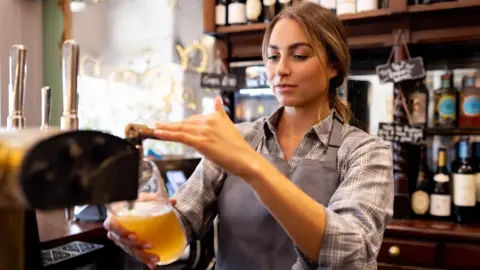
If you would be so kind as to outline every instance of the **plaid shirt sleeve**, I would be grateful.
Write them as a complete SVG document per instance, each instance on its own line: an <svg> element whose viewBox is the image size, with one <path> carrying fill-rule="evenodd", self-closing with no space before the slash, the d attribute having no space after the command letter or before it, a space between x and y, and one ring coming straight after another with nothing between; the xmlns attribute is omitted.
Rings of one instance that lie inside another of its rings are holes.
<svg viewBox="0 0 480 270"><path fill-rule="evenodd" d="M360 139L356 136L352 136L343 142L344 154L340 148L339 154L341 166L341 176L342 182L334 194L325 210L326 214L326 227L318 262L313 262L307 259L297 248L298 260L292 269L376 269L376 261L383 237L383 233L387 224L391 221L393 213L393 176L392 153L390 145L378 138L371 136L361 136L365 139Z"/></svg>
<svg viewBox="0 0 480 270"><path fill-rule="evenodd" d="M187 234L189 241L194 239L198 240L202 238L211 223L217 214L217 200L222 187L225 174L222 169L207 159L203 158L192 175L188 180L187 184L185 184L180 188L175 197L177 202L174 208L177 216L181 221Z"/></svg>

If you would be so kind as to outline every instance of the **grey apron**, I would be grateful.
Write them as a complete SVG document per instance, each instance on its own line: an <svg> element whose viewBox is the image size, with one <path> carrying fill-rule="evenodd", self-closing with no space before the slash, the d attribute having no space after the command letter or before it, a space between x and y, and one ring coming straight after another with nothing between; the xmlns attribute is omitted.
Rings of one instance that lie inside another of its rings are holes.
<svg viewBox="0 0 480 270"><path fill-rule="evenodd" d="M274 270L291 269L297 259L294 244L282 227L259 200L245 181L236 176L228 175L224 183L218 202L218 248L216 269L227 270ZM337 153L341 142L342 130L342 119L334 112L325 161L320 161L304 159L299 162L296 168L291 168L284 159L270 155L263 155L282 173L311 197L326 207L340 182L337 167ZM263 125L262 125L249 143L256 150L264 136Z"/></svg>

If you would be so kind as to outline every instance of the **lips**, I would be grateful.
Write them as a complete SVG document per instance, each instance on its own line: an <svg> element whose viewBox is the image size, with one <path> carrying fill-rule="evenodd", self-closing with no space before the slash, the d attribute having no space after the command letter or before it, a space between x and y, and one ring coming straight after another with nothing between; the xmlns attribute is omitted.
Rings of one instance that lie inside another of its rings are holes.
<svg viewBox="0 0 480 270"><path fill-rule="evenodd" d="M290 84L279 84L275 85L275 86L277 90L277 91L282 92L289 92L294 90L297 86L298 85Z"/></svg>

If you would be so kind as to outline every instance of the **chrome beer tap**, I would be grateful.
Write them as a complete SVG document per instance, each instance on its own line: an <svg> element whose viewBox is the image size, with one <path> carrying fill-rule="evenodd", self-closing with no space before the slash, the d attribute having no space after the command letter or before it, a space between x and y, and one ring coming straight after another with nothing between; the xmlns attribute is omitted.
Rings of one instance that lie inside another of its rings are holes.
<svg viewBox="0 0 480 270"><path fill-rule="evenodd" d="M79 45L73 40L67 40L63 43L62 50L62 82L63 104L62 116L61 117L60 126L62 130L78 130L78 104L77 100L78 96L77 89L77 82L79 59ZM70 207L66 209L66 217L68 221L74 220L74 207Z"/></svg>
<svg viewBox="0 0 480 270"><path fill-rule="evenodd" d="M51 105L51 88L47 86L41 89L41 130L46 130L48 129L50 125Z"/></svg>
<svg viewBox="0 0 480 270"><path fill-rule="evenodd" d="M25 95L26 80L27 62L26 64L27 50L23 45L15 45L10 49L9 64L9 113L7 119L7 129L12 130L22 129L25 127L26 121L23 110Z"/></svg>

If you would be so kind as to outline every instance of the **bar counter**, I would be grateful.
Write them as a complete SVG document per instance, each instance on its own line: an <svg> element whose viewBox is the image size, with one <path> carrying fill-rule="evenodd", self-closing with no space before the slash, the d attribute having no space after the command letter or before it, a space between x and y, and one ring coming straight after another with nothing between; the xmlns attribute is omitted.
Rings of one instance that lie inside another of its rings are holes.
<svg viewBox="0 0 480 270"><path fill-rule="evenodd" d="M471 259L480 257L480 223L468 225L463 225L447 221L419 220L393 220L386 230L383 243L378 257L379 269L400 269L405 266L415 267L451 269L480 269L480 261ZM78 222L68 223L65 219L64 209L58 211L48 212L37 212L39 235L42 249L53 248L74 241L101 243L107 243L111 242L106 238L106 231L101 222ZM110 248L115 245L111 244Z"/></svg>

